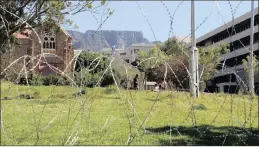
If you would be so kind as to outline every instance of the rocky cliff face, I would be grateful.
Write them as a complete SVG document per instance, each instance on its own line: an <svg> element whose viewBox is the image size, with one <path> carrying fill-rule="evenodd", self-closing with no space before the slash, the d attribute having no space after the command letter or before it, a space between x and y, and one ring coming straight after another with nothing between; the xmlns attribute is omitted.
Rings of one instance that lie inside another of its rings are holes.
<svg viewBox="0 0 259 147"><path fill-rule="evenodd" d="M84 33L68 30L68 32L73 38L73 44L76 50L77 49L88 49L94 51L99 51L103 48L112 48L110 47L114 46L117 48L126 48L130 46L131 44L136 43L144 43L148 44L150 43L147 39L143 37L143 33L140 31L111 31L105 30L99 31L89 30Z"/></svg>

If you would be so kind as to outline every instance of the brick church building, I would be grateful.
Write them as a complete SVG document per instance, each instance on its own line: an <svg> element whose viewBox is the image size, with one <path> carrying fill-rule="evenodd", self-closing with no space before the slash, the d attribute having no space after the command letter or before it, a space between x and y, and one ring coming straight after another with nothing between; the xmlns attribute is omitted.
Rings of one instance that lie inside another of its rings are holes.
<svg viewBox="0 0 259 147"><path fill-rule="evenodd" d="M18 62L22 65L24 65L24 61L26 62L26 69L34 72L35 73L39 73L45 76L49 75L62 74L71 74L73 70L74 64L73 57L74 59L74 50L72 47L72 38L67 31L60 26L56 26L44 24L34 29L36 31L30 30L26 30L20 33L15 33L14 36L18 42L13 45L11 55L13 61L25 55L29 56L23 61L21 60Z"/></svg>

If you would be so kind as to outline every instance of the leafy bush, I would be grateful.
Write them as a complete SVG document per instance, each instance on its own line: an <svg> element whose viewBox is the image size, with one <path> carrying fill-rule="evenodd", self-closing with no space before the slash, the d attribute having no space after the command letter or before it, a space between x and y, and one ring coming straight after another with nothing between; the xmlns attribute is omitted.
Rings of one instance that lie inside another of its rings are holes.
<svg viewBox="0 0 259 147"><path fill-rule="evenodd" d="M43 85L47 86L52 85L69 85L70 83L70 82L67 78L57 75L49 75L51 76L47 76L43 77Z"/></svg>
<svg viewBox="0 0 259 147"><path fill-rule="evenodd" d="M61 77L58 77L58 80L57 85L70 85L71 81L70 83L70 79L69 81L66 77L59 76Z"/></svg>
<svg viewBox="0 0 259 147"><path fill-rule="evenodd" d="M242 62L244 66L245 74L248 78L249 68L250 68L249 63L250 56L249 55L245 58L247 59L243 59ZM258 69L259 64L257 60L258 57L256 56L253 57L253 62L254 74L255 76L259 74L259 67Z"/></svg>
<svg viewBox="0 0 259 147"><path fill-rule="evenodd" d="M125 89L130 88L131 87L131 83L130 80L125 79L127 78L123 78L120 82L120 86Z"/></svg>
<svg viewBox="0 0 259 147"><path fill-rule="evenodd" d="M56 85L58 81L58 78L55 76L52 75L44 77L43 81L43 85L47 86L50 85Z"/></svg>
<svg viewBox="0 0 259 147"><path fill-rule="evenodd" d="M37 86L43 85L47 86L52 85L69 85L70 83L70 81L66 78L59 75L41 76L43 75L34 75L29 77L28 76L28 81L30 85ZM23 85L27 84L26 79L27 78L24 77L20 78L19 84L23 84Z"/></svg>
<svg viewBox="0 0 259 147"><path fill-rule="evenodd" d="M105 87L104 93L109 94L115 93L117 91L117 87L115 85L112 85L108 86L106 89Z"/></svg>
<svg viewBox="0 0 259 147"><path fill-rule="evenodd" d="M105 87L114 84L114 80L109 69L103 77L102 76L103 72L107 69L110 63L109 58L104 58L105 55L99 53L95 53L86 51L83 51L80 55L77 60L75 69L76 73L75 74L75 78L77 85L78 85L90 87L94 87L101 78L100 85L100 86ZM136 75L138 71L137 69L133 69L132 67L127 64L122 63L120 59L115 59L112 64L112 70L115 77L116 81L118 85L124 84L124 87L127 87L125 83L121 80L126 79L125 66L127 67L127 74L130 75ZM83 75L81 78L81 73L83 73ZM89 69L91 69L90 73Z"/></svg>
<svg viewBox="0 0 259 147"><path fill-rule="evenodd" d="M192 107L192 109L197 110L207 110L207 107L203 104L198 104L200 105L196 105Z"/></svg>
<svg viewBox="0 0 259 147"><path fill-rule="evenodd" d="M75 78L75 80L77 84L78 85L90 87L93 87L98 84L97 83L101 85L100 86L104 87L107 86L114 84L114 81L112 75L108 73L106 74L102 77L101 78L102 74L103 73L98 73L92 74L88 72L84 72L86 73L81 77L80 73L76 73ZM119 79L119 78L115 72L114 75L115 73L115 78L118 79ZM100 83L98 83L99 81L100 80L101 80Z"/></svg>
<svg viewBox="0 0 259 147"><path fill-rule="evenodd" d="M114 80L111 74L107 73L106 76L105 74L100 84L100 86L104 87L114 84ZM116 76L115 77L116 79Z"/></svg>
<svg viewBox="0 0 259 147"><path fill-rule="evenodd" d="M79 72L80 71L85 68L92 69L95 69L93 70L92 70L92 74L98 73L105 70L108 65L107 62L107 58L101 58L97 60L94 60L99 57L100 57L101 54L99 53L95 53L87 51L82 51L78 58L76 62L75 69L75 71Z"/></svg>
<svg viewBox="0 0 259 147"><path fill-rule="evenodd" d="M34 95L26 94L22 94L18 95L18 98L21 99L34 99L35 98Z"/></svg>
<svg viewBox="0 0 259 147"><path fill-rule="evenodd" d="M112 72L108 72L103 78L100 84L100 86L104 87L115 84L115 82L111 73ZM120 85L122 77L123 77L122 73L120 73L120 69L117 70L113 69L113 73L117 83L118 84Z"/></svg>
<svg viewBox="0 0 259 147"><path fill-rule="evenodd" d="M18 80L18 84L22 85L26 85L27 83L27 81L25 77L20 77L19 82Z"/></svg>
<svg viewBox="0 0 259 147"><path fill-rule="evenodd" d="M97 83L99 81L100 77L98 74L93 74L95 75L91 75L87 82L87 85L90 87L94 87Z"/></svg>
<svg viewBox="0 0 259 147"><path fill-rule="evenodd" d="M75 76L75 80L77 85L81 86L94 87L97 83L99 81L100 77L98 74L90 74L89 72L85 72L81 77L81 74L80 73L76 73Z"/></svg>
<svg viewBox="0 0 259 147"><path fill-rule="evenodd" d="M167 82L169 83L173 83L172 87L170 88L183 89L188 89L189 87L189 77L186 68L188 68L188 57L186 56L173 56L172 58L167 61L168 65L169 65L167 73ZM161 65L153 69L150 69L146 71L147 75L147 80L150 81L155 81L162 82L164 79L165 74L166 70L163 64L159 64Z"/></svg>
<svg viewBox="0 0 259 147"><path fill-rule="evenodd" d="M34 86L38 86L42 85L44 81L42 80L44 80L42 76L38 75L37 76L33 76L33 77L29 79L29 84Z"/></svg>
<svg viewBox="0 0 259 147"><path fill-rule="evenodd" d="M16 80L12 79L10 80L16 82L18 83L16 84L25 85L30 84L30 82L32 78L32 74L28 74L27 76L21 74L19 78L19 79L14 79ZM17 77L16 78L19 76L17 74Z"/></svg>
<svg viewBox="0 0 259 147"><path fill-rule="evenodd" d="M39 74L30 74L26 77L28 78L28 82L27 84L27 80L25 76L23 74L20 78L17 83L18 84L22 85L26 85L28 84L34 86L38 86L43 85L47 86L52 85L68 85L72 82L71 81L67 79L67 78L60 75L55 75L43 76Z"/></svg>

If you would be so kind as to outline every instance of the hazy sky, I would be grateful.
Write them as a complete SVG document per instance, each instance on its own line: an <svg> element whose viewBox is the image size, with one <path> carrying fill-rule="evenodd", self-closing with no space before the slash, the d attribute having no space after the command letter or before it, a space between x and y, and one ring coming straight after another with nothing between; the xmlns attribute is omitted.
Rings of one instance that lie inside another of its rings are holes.
<svg viewBox="0 0 259 147"><path fill-rule="evenodd" d="M107 7L115 10L113 15L104 23L101 29L104 30L121 30L138 31L142 31L145 38L151 41L156 41L155 36L158 41L165 41L168 37L170 29L170 18L168 13L166 9L163 4L164 3L169 10L172 16L177 7L182 1L164 1L163 3L160 1L138 1L140 2L132 1L110 1ZM203 22L206 17L210 16L204 24L198 29L196 33L196 38L224 24L222 19L218 12L218 8L214 1L196 1L195 4L196 12L195 16L196 20L196 27ZM176 12L174 17L173 26L173 35L178 36L186 36L190 34L191 6L191 1L184 1ZM74 22L79 26L79 31L84 32L88 30L96 30L100 23L101 15L95 15L96 20L90 12L82 12L71 17ZM230 1L233 12L236 8L235 18L251 10L251 1ZM228 1L218 1L219 6L224 19L226 22L231 21L232 17L231 9ZM155 38L144 15L145 13L146 16L154 32ZM258 7L258 1L255 1L255 8ZM145 12L142 13L141 9ZM139 3L141 10L138 5ZM237 5L239 7L236 9ZM98 21L97 23L96 18Z"/></svg>

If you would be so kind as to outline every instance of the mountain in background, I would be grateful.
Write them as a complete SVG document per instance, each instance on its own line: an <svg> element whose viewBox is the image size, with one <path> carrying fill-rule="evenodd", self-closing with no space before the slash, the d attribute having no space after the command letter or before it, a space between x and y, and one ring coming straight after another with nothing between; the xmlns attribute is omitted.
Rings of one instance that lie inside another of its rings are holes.
<svg viewBox="0 0 259 147"><path fill-rule="evenodd" d="M75 49L88 49L92 51L99 51L103 48L110 48L115 45L115 48L127 48L134 43L136 44L141 43L149 44L152 43L145 38L143 37L143 33L140 31L125 31L105 30L99 31L89 30L84 33L80 33L82 32L68 30L68 33L72 36L73 40L73 45Z"/></svg>

